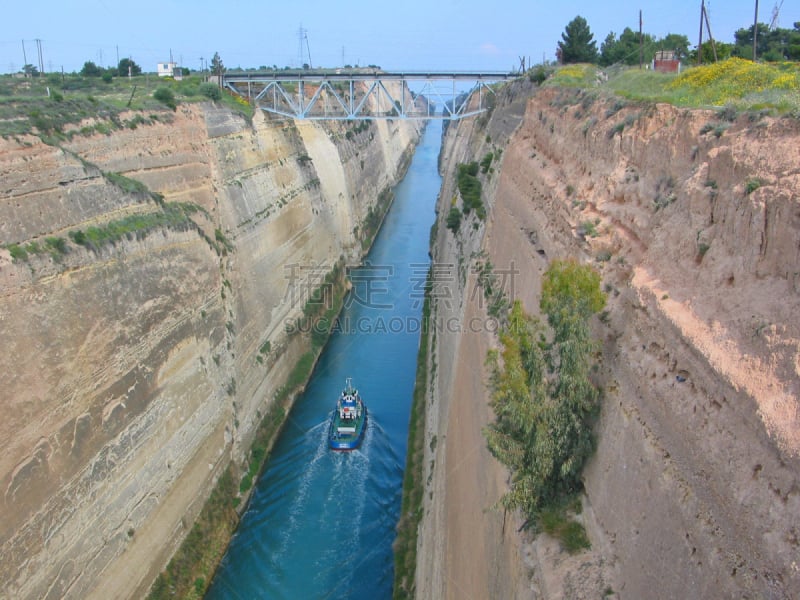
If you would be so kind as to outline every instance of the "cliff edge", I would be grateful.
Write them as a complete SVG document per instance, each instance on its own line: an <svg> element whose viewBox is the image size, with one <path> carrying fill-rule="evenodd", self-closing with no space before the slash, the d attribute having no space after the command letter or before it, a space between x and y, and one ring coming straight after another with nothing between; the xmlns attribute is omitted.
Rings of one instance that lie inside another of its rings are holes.
<svg viewBox="0 0 800 600"><path fill-rule="evenodd" d="M597 450L584 472L583 520L593 549L571 557L544 534L532 539L518 531L520 520L490 509L504 491L507 472L490 456L480 430L491 418L483 362L496 337L487 327L437 332L427 411L428 435L425 464L431 464L418 550L417 597L458 597L467 589L476 597L754 597L791 598L800 591L799 532L795 517L800 508L800 325L794 315L800 314L800 128L796 119L628 102L585 90L537 88L521 80L501 90L491 116L448 129L433 260L458 267L457 292L448 308L440 301L433 314L465 324L487 320L473 269L479 257L506 274L505 291L538 315L540 277L552 259L572 257L599 270L610 303L594 326L600 343L598 380L605 392L597 428ZM490 152L497 158L481 177L488 217L482 221L473 211L455 234L445 226L449 209L460 204L455 174L457 164L480 160Z"/></svg>
<svg viewBox="0 0 800 600"><path fill-rule="evenodd" d="M59 145L48 145L32 135L0 140L0 239L6 247L0 251L0 406L6 416L0 428L0 491L0 596L20 598L142 597L188 532L213 485L231 461L244 467L254 433L309 341L288 334L286 325L302 315L304 305L337 261L357 262L364 251L369 220L379 197L398 182L420 133L412 122L379 122L356 128L349 124L323 125L255 117L253 122L208 102L126 119L132 124L105 135L66 131Z"/></svg>

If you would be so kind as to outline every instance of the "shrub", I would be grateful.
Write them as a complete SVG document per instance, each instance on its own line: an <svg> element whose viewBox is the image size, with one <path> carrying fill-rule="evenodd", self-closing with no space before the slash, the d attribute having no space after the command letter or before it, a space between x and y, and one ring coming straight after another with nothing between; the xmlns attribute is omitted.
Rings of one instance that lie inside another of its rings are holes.
<svg viewBox="0 0 800 600"><path fill-rule="evenodd" d="M10 243L5 246L14 261L23 260L21 261L27 260L28 254L24 248L18 244L14 243Z"/></svg>
<svg viewBox="0 0 800 600"><path fill-rule="evenodd" d="M745 188L745 195L749 195L763 185L763 182L758 178L752 178L746 181Z"/></svg>
<svg viewBox="0 0 800 600"><path fill-rule="evenodd" d="M153 97L160 102L175 111L177 107L175 96L171 89L164 87L160 87L153 92Z"/></svg>
<svg viewBox="0 0 800 600"><path fill-rule="evenodd" d="M481 161L480 165L481 173L486 174L490 167L494 156L492 152L488 152Z"/></svg>
<svg viewBox="0 0 800 600"><path fill-rule="evenodd" d="M447 221L446 225L455 235L458 231L460 226L462 215L461 211L456 206L452 206L447 216Z"/></svg>
<svg viewBox="0 0 800 600"><path fill-rule="evenodd" d="M463 202L463 213L468 215L471 210L475 209L480 219L485 218L485 210L481 198L482 185L480 181L477 177L479 166L477 162L463 164L459 164L457 171L457 183Z"/></svg>
<svg viewBox="0 0 800 600"><path fill-rule="evenodd" d="M52 236L54 237L45 237L45 243L48 248L54 255L64 254L67 252L66 241L64 238L58 237Z"/></svg>
<svg viewBox="0 0 800 600"><path fill-rule="evenodd" d="M213 101L218 102L222 99L222 94L220 88L216 85L212 83L207 82L205 83L201 83L198 87L198 92L202 95L212 100Z"/></svg>
<svg viewBox="0 0 800 600"><path fill-rule="evenodd" d="M529 77L530 81L540 85L547 79L547 71L543 65L540 65L530 72Z"/></svg>
<svg viewBox="0 0 800 600"><path fill-rule="evenodd" d="M553 261L543 280L540 309L546 316L553 333L548 336L540 322L524 312L518 300L512 305L507 324L500 333L501 349L490 351L487 359L490 375L491 401L496 420L484 430L491 453L511 470L511 488L498 503L506 509L521 509L529 523L538 519L548 507L557 507L581 490L581 469L594 448L591 426L599 404L600 393L590 379L595 348L589 324L590 317L604 308L606 298L600 287L600 275L591 268L572 261ZM575 530L567 529L568 535L578 542L581 538Z"/></svg>

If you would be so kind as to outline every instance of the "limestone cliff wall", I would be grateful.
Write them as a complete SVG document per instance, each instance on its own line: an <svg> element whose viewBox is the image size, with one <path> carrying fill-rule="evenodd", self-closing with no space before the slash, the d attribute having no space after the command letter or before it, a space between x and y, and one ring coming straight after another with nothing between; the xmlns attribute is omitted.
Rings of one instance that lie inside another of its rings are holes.
<svg viewBox="0 0 800 600"><path fill-rule="evenodd" d="M496 524L484 527L490 544L483 578L491 581L508 546L532 575L517 578L513 593L523 597L596 597L611 589L619 597L795 597L800 590L798 511L800 506L800 290L798 286L800 255L800 125L792 119L627 103L576 90L527 90L517 83L500 95L492 117L481 127L451 129L447 143L459 162L478 160L495 144L503 147L502 160L484 184L488 223L462 229L457 238L442 223L455 192L445 188L440 203L436 258L465 265L476 248L484 250L497 268L518 268L512 291L532 313L537 313L539 278L551 259L570 257L593 264L601 273L609 299L608 312L595 326L602 345L598 378L605 388L596 453L585 470L584 520L593 545L591 552L569 557L550 539L509 539ZM460 442L454 435L476 410L487 416L485 388L471 372L480 371L485 352L465 366L462 359L470 353L465 336L439 335L430 435L438 439L420 546L420 598L430 590L455 598L458 586L476 577L452 559L437 562L431 555L458 542L458 511L490 506L482 479L503 470L480 448L479 423ZM461 483L460 499L470 490L476 506L453 509L453 481L458 482L459 459L474 463L473 483ZM462 277L460 318L470 315L471 278ZM485 332L477 341L490 348L493 334ZM472 392L480 401L464 403ZM521 118L520 95L527 99ZM454 180L451 164L444 178ZM509 140L502 136L516 123Z"/></svg>
<svg viewBox="0 0 800 600"><path fill-rule="evenodd" d="M36 137L0 140L0 242L45 249L47 236L66 239L66 252L30 252L24 261L0 249L0 401L4 416L0 429L0 583L0 598L141 597L190 528L213 483L230 460L243 461L258 423L298 357L305 351L303 338L286 336L285 323L299 316L312 288L340 257L357 262L363 249L358 230L381 191L397 182L420 134L411 122L382 122L349 133L347 124L324 125L269 119L258 113L251 124L228 110L208 104L183 106L107 136L75 136L58 147L45 145ZM129 215L159 213L163 203L189 203L197 209L181 222L129 232L113 243L78 245L68 233L118 223ZM142 183L152 194L132 189L114 173Z"/></svg>

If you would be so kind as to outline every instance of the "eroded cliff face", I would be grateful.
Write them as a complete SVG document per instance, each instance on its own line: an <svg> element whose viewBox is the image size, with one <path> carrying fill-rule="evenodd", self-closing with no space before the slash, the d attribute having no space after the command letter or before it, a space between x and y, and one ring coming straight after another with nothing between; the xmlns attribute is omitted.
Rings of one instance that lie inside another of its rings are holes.
<svg viewBox="0 0 800 600"><path fill-rule="evenodd" d="M800 533L795 515L800 514L800 306L800 126L796 120L742 114L727 121L722 113L618 102L590 92L548 89L532 91L517 83L501 93L489 123L451 129L447 142L453 154L440 204L435 260L465 266L454 313L462 320L486 316L467 268L476 249L485 251L496 269L517 270L511 291L535 315L538 311L540 276L553 258L573 257L593 265L602 273L609 309L594 327L602 344L598 380L605 388L596 453L585 470L584 520L593 550L573 557L560 552L557 543L544 536L530 542L518 535L509 515L480 516L503 492L506 474L486 450L479 429L489 419L483 362L494 333L438 335L429 435L439 440L428 457L435 461L419 550L419 594L458 597L458 587L477 579L490 598L499 590L507 597L596 597L612 589L619 597L795 597L800 590ZM483 183L488 222L462 223L458 238L444 227L444 218L456 194L452 163L477 160L497 146L503 149L501 162ZM484 542L464 551L461 527L472 519ZM459 476L463 463L470 464L471 475ZM484 560L483 576L473 574Z"/></svg>
<svg viewBox="0 0 800 600"><path fill-rule="evenodd" d="M20 598L134 597L143 595L189 529L217 477L231 460L243 461L256 427L308 341L287 335L285 324L299 316L311 291L340 257L352 262L361 257L363 222L382 191L396 183L420 134L412 122L378 122L347 135L348 126L270 120L258 113L251 125L230 111L209 105L187 105L107 136L75 137L55 148L34 137L0 141L0 241L40 250L13 261L8 250L0 250L0 399L4 417L0 429L0 490L0 596ZM131 215L150 215L182 205L177 221L149 228L131 226L117 241L81 245L69 237L70 232L108 227ZM154 194L134 190L113 173L141 182ZM46 237L66 240L62 251L47 245Z"/></svg>

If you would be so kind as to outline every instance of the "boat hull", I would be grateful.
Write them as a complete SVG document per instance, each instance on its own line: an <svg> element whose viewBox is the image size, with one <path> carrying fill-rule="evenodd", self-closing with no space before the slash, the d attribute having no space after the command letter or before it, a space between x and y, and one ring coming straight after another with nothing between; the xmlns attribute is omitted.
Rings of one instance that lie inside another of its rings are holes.
<svg viewBox="0 0 800 600"><path fill-rule="evenodd" d="M362 442L366 432L368 417L366 406L363 409L364 413L356 427L354 432L340 433L338 430L339 421L336 416L336 411L334 411L331 420L328 433L328 440L329 448L333 450L342 451L354 450L358 448Z"/></svg>

